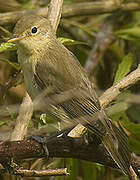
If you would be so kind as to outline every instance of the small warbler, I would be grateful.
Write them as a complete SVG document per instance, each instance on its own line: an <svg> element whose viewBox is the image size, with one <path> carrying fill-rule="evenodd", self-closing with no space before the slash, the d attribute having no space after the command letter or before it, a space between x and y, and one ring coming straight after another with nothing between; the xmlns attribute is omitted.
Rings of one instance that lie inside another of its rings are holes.
<svg viewBox="0 0 140 180"><path fill-rule="evenodd" d="M130 161L130 153L128 148L127 137L123 134L120 131L112 122L107 116L104 111L101 107L94 89L92 84L89 80L87 75L83 68L75 56L63 45L57 39L55 34L52 29L49 21L45 18L32 14L27 14L20 19L17 23L14 29L14 33L13 38L10 39L9 42L16 42L18 49L17 51L20 64L23 71L25 84L26 89L33 101L37 97L44 91L46 92L44 97L41 101L47 105L47 98L57 101L54 97L64 95L64 97L66 92L71 92L69 97L63 99L57 103L57 102L52 105L53 108L49 108L45 110L58 120L59 114L59 109L63 111L70 119L78 122L79 124L81 118L81 123L85 126L101 140L108 152L121 170L126 174L129 175ZM56 114L55 109L58 109L57 113Z"/></svg>

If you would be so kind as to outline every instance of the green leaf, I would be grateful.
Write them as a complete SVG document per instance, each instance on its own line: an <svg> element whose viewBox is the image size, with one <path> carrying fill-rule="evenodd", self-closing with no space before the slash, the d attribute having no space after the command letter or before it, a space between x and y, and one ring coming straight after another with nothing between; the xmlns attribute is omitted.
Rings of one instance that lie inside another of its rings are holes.
<svg viewBox="0 0 140 180"><path fill-rule="evenodd" d="M7 123L8 122L0 121L0 126Z"/></svg>
<svg viewBox="0 0 140 180"><path fill-rule="evenodd" d="M98 179L99 178L99 174L103 176L104 174L104 166L97 163L90 162L86 161L82 161L82 166L84 177L83 179L85 180L90 179L95 180L93 179Z"/></svg>
<svg viewBox="0 0 140 180"><path fill-rule="evenodd" d="M127 113L130 118L131 116L131 119L135 122L139 122L140 124L140 111L139 106L137 103L129 107ZM134 101L132 102L135 102L135 99L133 97L132 95L132 97ZM138 100L140 98L136 96ZM130 97L131 97L131 96L130 95Z"/></svg>
<svg viewBox="0 0 140 180"><path fill-rule="evenodd" d="M17 49L16 44L12 43L2 43L0 46L0 52L4 52L6 50L12 50L12 51Z"/></svg>
<svg viewBox="0 0 140 180"><path fill-rule="evenodd" d="M137 154L138 155L140 155L140 141L136 139L132 138L134 137L129 137L129 144L131 151Z"/></svg>
<svg viewBox="0 0 140 180"><path fill-rule="evenodd" d="M114 81L114 84L120 80L124 77L130 72L133 60L132 55L130 52L129 54L124 57L121 63L120 63L117 71L116 74Z"/></svg>
<svg viewBox="0 0 140 180"><path fill-rule="evenodd" d="M125 130L129 136L128 138L129 140L129 145L131 150L137 154L140 154L140 124L137 124L129 121L129 118L128 118L126 113L125 112L121 112L117 114L114 117L114 118L117 122L119 119L119 126L121 126L121 128L125 129Z"/></svg>
<svg viewBox="0 0 140 180"><path fill-rule="evenodd" d="M82 44L87 45L87 43L79 41L77 41L70 39L62 37L59 37L58 39L62 44L67 45L73 45Z"/></svg>
<svg viewBox="0 0 140 180"><path fill-rule="evenodd" d="M124 127L130 132L131 132L131 134L135 136L135 138L139 140L140 142L140 124L135 124L137 123L129 122L128 120L124 120L120 123L123 124Z"/></svg>
<svg viewBox="0 0 140 180"><path fill-rule="evenodd" d="M134 24L130 24L132 25L128 28L127 28L120 30L116 31L115 34L120 38L127 40L138 42L140 41L140 25L137 21L137 23L135 22Z"/></svg>
<svg viewBox="0 0 140 180"><path fill-rule="evenodd" d="M140 38L140 27L138 26L134 26L134 27L126 29L120 30L115 32L116 34L117 35L122 38L125 37L126 39L126 34L128 39L130 36L132 40L132 36L135 40L135 38Z"/></svg>
<svg viewBox="0 0 140 180"><path fill-rule="evenodd" d="M63 5L69 5L73 3L69 0L64 0Z"/></svg>
<svg viewBox="0 0 140 180"><path fill-rule="evenodd" d="M113 53L113 54L115 57L114 61L115 60L116 60L120 63L121 62L123 57L124 57L125 53L124 55L124 51L116 42L112 44L107 48Z"/></svg>
<svg viewBox="0 0 140 180"><path fill-rule="evenodd" d="M125 112L128 108L128 103L126 102L117 102L117 103L113 105L108 109L107 114L110 116L117 115L115 114L120 114L121 112Z"/></svg>
<svg viewBox="0 0 140 180"><path fill-rule="evenodd" d="M122 35L119 35L118 37L125 40L134 41L139 43L140 39L139 41L139 37L138 39L137 37L126 34Z"/></svg>
<svg viewBox="0 0 140 180"><path fill-rule="evenodd" d="M125 112L124 117L122 114L122 122L121 120L120 125L126 129L126 132L128 132L129 138L129 144L130 148L134 153L139 154L140 154L140 124L131 122L129 120L127 116L125 119L126 114Z"/></svg>
<svg viewBox="0 0 140 180"><path fill-rule="evenodd" d="M72 180L76 179L78 171L78 160L76 159L67 159L66 162L68 170L70 174L71 175L67 177L67 180Z"/></svg>

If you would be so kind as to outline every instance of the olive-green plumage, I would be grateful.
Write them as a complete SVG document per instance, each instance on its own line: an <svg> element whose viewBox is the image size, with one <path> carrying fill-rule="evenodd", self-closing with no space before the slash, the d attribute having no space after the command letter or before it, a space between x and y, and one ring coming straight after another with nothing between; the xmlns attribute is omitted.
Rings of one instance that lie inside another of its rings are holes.
<svg viewBox="0 0 140 180"><path fill-rule="evenodd" d="M111 156L119 167L123 170L124 173L129 175L130 158L130 154L127 143L127 139L111 121L106 115L104 111L101 108L97 97L92 84L89 80L86 73L74 55L58 41L54 33L48 20L42 17L34 15L26 15L17 22L14 31L14 37L9 41L16 41L18 49L18 58L21 65L22 70L23 70L26 89L33 100L38 96L45 90L46 92L45 98L41 99L41 101L48 102L44 100L50 97L50 99L58 95L65 94L65 92L71 92L72 89L76 93L69 96L71 97L52 105L59 109L59 108L72 120L76 120L77 118L79 123L81 117L81 123L87 127L91 131L99 137ZM58 119L59 115L59 111L55 112L55 108L46 109L49 113ZM95 118L95 112L97 115Z"/></svg>

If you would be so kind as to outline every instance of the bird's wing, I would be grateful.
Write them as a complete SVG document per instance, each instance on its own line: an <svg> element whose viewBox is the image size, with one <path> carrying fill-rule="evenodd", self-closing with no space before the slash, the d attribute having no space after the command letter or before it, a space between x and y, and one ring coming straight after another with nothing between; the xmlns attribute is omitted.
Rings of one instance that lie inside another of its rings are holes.
<svg viewBox="0 0 140 180"><path fill-rule="evenodd" d="M93 91L87 86L85 80L83 83L81 78L83 74L79 68L77 64L77 60L75 60L74 56L68 51L67 55L63 62L57 62L52 66L50 66L50 63L43 66L39 61L36 67L36 73L35 78L36 82L42 89L47 88L51 88L51 93L47 95L53 97L54 95L58 95L64 94L68 91L74 89L80 90L79 93L80 95L82 90L84 95L78 96L74 95L69 98L65 98L67 99L60 101L55 105L62 108L66 114L70 117L71 120L78 120L78 124L80 122L96 135L101 138L103 143L110 154L118 166L122 169L124 173L129 174L130 158L130 153L128 149L127 139L111 121L105 116L100 116L101 109L98 100L92 93L92 91L94 95L94 89ZM56 55L51 54L48 58L61 59L60 54L63 54L58 52ZM70 69L70 68L74 68L75 72ZM86 85L81 86L81 82ZM79 81L79 86L77 86L78 83L77 78ZM66 53L66 48L63 52ZM47 60L44 62L47 63ZM70 63L72 63L70 67ZM88 95L85 94L88 93ZM94 115L97 114L97 116Z"/></svg>
<svg viewBox="0 0 140 180"><path fill-rule="evenodd" d="M98 122L96 125L96 121L94 117L94 122L93 122L92 118L86 117L88 118L82 118L86 116L91 116L96 113L100 111L100 105L97 99L95 101L94 92L95 94L94 89L90 94L88 88L80 87L79 88L79 84L74 84L75 78L73 81L73 76L76 76L72 73L66 76L62 71L58 71L56 67L49 64L48 64L47 60L43 63L46 63L43 68L42 62L41 64L40 61L37 62L35 72L34 78L37 85L43 91L49 89L48 92L45 97L47 98L51 98L54 100L56 107L61 107L70 118L71 120L74 119L78 121L79 124L80 122L80 118L82 124L90 124L90 119L92 122L91 124L95 123L94 124L94 133L98 135L99 137L103 136L103 134L105 130L103 127L102 123L97 121ZM74 56L70 54L69 56L73 59ZM57 102L57 98L62 99ZM67 72L71 70L66 70L66 72ZM54 58L52 57L54 56L50 57L48 58ZM65 67L65 69L67 68L69 67ZM76 61L75 58L74 61ZM77 77L76 80L78 79ZM61 98L58 97L63 97ZM85 120L88 119L87 121Z"/></svg>
<svg viewBox="0 0 140 180"><path fill-rule="evenodd" d="M130 173L129 169L130 165L130 159L131 157L130 152L128 146L128 141L126 136L120 132L120 131L105 114L97 108L92 100L92 99L85 97L87 98L82 97L84 98L74 98L61 103L61 106L72 119L73 117L77 119L86 127L93 133L98 137L100 137L103 143L111 156L118 166L122 169L125 174L129 174Z"/></svg>

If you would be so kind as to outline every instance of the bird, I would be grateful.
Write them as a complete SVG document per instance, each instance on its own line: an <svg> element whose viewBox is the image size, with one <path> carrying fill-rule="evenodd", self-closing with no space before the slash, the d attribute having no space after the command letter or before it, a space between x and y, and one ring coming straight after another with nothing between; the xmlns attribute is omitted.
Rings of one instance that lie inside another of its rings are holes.
<svg viewBox="0 0 140 180"><path fill-rule="evenodd" d="M32 100L34 100L44 92L46 93L41 100L40 104L44 104L43 111L47 112L57 120L61 119L61 112L72 121L83 124L87 129L98 137L101 141L112 158L118 166L126 175L130 176L130 164L131 154L128 145L128 140L125 134L121 132L118 128L106 114L104 110L101 106L93 85L89 79L87 74L74 54L70 51L59 41L54 32L48 19L38 15L34 14L26 14L18 20L14 28L13 36L8 42L16 43L17 47L18 60L23 71L25 87Z"/></svg>

